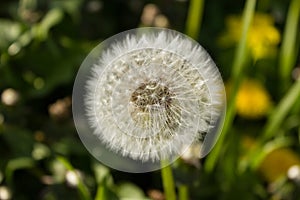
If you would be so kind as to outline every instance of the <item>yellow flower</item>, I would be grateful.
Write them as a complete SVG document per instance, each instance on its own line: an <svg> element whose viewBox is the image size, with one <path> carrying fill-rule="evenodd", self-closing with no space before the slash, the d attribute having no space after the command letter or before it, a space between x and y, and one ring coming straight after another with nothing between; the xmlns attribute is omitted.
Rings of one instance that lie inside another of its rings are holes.
<svg viewBox="0 0 300 200"><path fill-rule="evenodd" d="M243 81L237 93L236 102L237 115L238 114L245 118L255 119L256 118L260 118L266 115L269 111L271 107L272 103L271 104L271 99L267 91L259 81L253 80L248 79L244 81ZM229 88L227 87L230 93L230 85Z"/></svg>
<svg viewBox="0 0 300 200"><path fill-rule="evenodd" d="M285 175L292 166L300 166L300 159L298 154L287 148L280 148L282 149L277 149L269 153L264 159L261 164L259 168L259 170L266 179L267 180L271 182L275 181L275 180L281 176Z"/></svg>
<svg viewBox="0 0 300 200"><path fill-rule="evenodd" d="M248 36L247 45L250 50L252 55L256 59L267 57L274 54L276 50L276 48L280 41L280 34L274 25L274 19L269 15L261 13L256 13L253 19L252 23L250 27ZM220 45L227 46L238 42L241 36L242 30L242 23L241 16L232 16L227 17L226 22L227 29L225 32L220 38Z"/></svg>

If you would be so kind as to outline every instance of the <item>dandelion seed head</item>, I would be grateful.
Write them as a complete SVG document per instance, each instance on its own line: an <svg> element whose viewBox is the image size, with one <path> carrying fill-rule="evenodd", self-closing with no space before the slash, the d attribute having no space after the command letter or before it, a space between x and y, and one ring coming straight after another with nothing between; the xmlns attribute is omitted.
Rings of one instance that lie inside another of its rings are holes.
<svg viewBox="0 0 300 200"><path fill-rule="evenodd" d="M89 69L91 73L87 73L82 85L85 91L82 101L84 105L84 115L93 135L112 153L139 163L156 163L163 159L172 161L180 156L184 147L200 140L200 133L213 136L201 156L205 156L214 144L217 137L213 131L218 124L223 113L225 103L223 82L214 62L202 47L187 37L177 32L166 29L148 28L138 29L123 33L117 38L111 39L101 50L101 54L94 60L93 64L89 63Z"/></svg>

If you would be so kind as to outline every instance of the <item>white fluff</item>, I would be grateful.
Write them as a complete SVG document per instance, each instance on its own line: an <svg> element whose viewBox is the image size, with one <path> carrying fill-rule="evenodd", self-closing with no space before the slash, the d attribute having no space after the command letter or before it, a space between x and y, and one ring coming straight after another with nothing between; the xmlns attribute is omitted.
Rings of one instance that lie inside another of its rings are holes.
<svg viewBox="0 0 300 200"><path fill-rule="evenodd" d="M213 61L203 48L192 40L177 32L164 29L157 31L151 31L132 34L127 34L119 40L111 43L109 48L105 49L99 57L98 63L93 66L91 76L87 82L85 102L86 110L90 125L95 133L112 151L134 159L145 161L156 161L170 158L181 153L182 148L199 140L199 133L208 133L215 124L221 114L224 102L224 89L221 77Z"/></svg>

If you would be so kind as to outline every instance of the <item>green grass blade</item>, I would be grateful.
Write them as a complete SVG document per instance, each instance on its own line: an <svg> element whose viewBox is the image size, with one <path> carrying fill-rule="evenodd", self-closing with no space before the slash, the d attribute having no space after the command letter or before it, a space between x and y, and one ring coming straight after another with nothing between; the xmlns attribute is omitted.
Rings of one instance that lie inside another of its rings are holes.
<svg viewBox="0 0 300 200"><path fill-rule="evenodd" d="M235 100L238 88L242 80L243 74L243 70L247 57L248 52L246 44L249 30L255 11L256 0L247 0L246 4L244 9L242 23L243 21L242 35L237 48L233 64L232 75L232 91L231 91L227 107L227 110L224 123L224 127L216 145L213 150L210 154L205 163L205 170L209 172L213 170L215 166L222 149L224 141L229 130L232 125L234 117L236 112L235 107Z"/></svg>
<svg viewBox="0 0 300 200"><path fill-rule="evenodd" d="M187 19L186 24L186 28L185 33L189 36L196 40L198 39L199 34L201 26L203 13L204 1L205 0L191 0L190 2Z"/></svg>
<svg viewBox="0 0 300 200"><path fill-rule="evenodd" d="M296 60L296 45L297 35L299 32L299 28L298 28L300 16L300 1L298 0L292 0L289 9L287 19L283 36L283 39L279 57L279 62L281 79L285 85L285 87L291 75L291 72Z"/></svg>
<svg viewBox="0 0 300 200"><path fill-rule="evenodd" d="M284 97L283 97L279 103L275 108L275 109L270 116L262 134L261 141L265 141L269 139L275 135L278 129L279 129L288 113L296 102L300 100L300 79L298 79L292 86Z"/></svg>

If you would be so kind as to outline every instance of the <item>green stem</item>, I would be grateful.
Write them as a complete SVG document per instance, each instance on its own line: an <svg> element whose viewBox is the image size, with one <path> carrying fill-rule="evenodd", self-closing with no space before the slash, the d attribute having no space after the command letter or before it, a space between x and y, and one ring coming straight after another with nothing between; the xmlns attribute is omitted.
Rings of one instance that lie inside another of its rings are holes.
<svg viewBox="0 0 300 200"><path fill-rule="evenodd" d="M234 117L236 112L235 103L236 95L240 84L242 80L244 68L248 55L247 45L247 41L249 29L254 15L255 10L256 0L247 0L243 13L243 17L242 20L243 24L242 31L242 35L237 48L234 59L232 73L232 88L228 102L226 115L222 132L215 147L207 159L204 166L206 171L211 172L214 168L216 164L218 158L222 150L224 141L229 130L232 125Z"/></svg>
<svg viewBox="0 0 300 200"><path fill-rule="evenodd" d="M202 19L203 14L204 0L191 0L190 2L187 19L186 24L186 28L185 33L189 36L197 40L199 35Z"/></svg>
<svg viewBox="0 0 300 200"><path fill-rule="evenodd" d="M104 184L100 184L97 189L97 191L96 195L95 200L105 200L106 199L105 192L105 188Z"/></svg>
<svg viewBox="0 0 300 200"><path fill-rule="evenodd" d="M173 177L171 165L169 165L167 161L163 160L162 159L161 164L162 167L161 172L163 185L164 191L166 198L164 199L169 200L176 200L175 186Z"/></svg>
<svg viewBox="0 0 300 200"><path fill-rule="evenodd" d="M184 184L183 184L179 186L178 190L179 196L179 200L187 200L189 199L188 192L188 186Z"/></svg>
<svg viewBox="0 0 300 200"><path fill-rule="evenodd" d="M89 192L87 188L84 184L82 180L81 181L80 177L76 177L78 178L78 183L77 188L80 196L82 200L90 200L92 199ZM64 165L67 170L73 171L74 169L70 162L68 160L61 156L59 156L57 157L58 161L59 161Z"/></svg>
<svg viewBox="0 0 300 200"><path fill-rule="evenodd" d="M298 28L300 12L300 1L298 0L292 0L290 4L287 19L283 36L283 39L280 53L279 58L280 73L283 83L287 83L291 74L291 71L295 63L296 59L296 43L297 33L299 32Z"/></svg>

